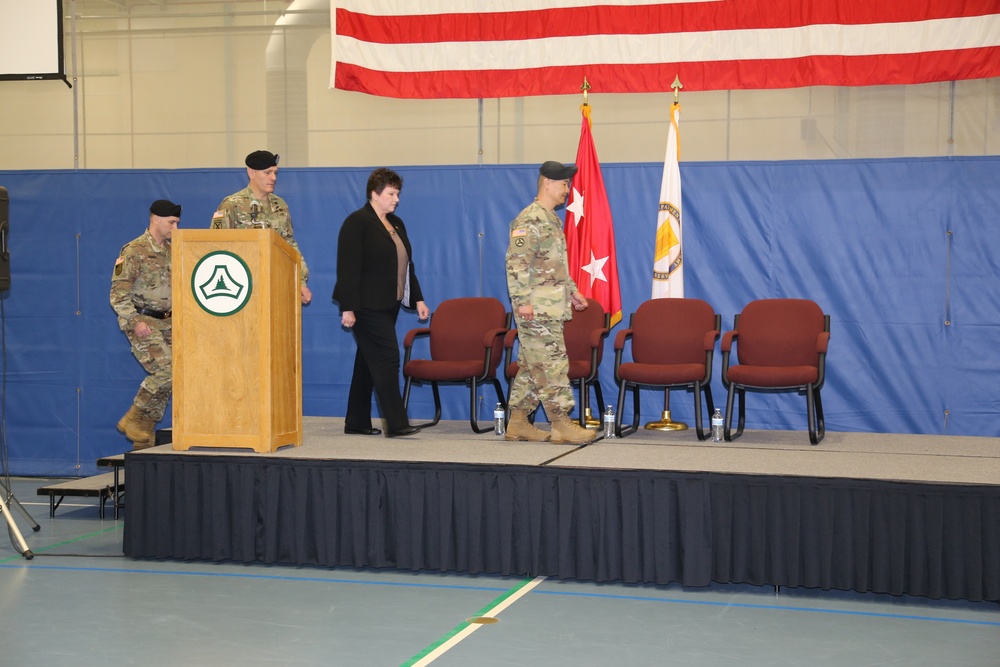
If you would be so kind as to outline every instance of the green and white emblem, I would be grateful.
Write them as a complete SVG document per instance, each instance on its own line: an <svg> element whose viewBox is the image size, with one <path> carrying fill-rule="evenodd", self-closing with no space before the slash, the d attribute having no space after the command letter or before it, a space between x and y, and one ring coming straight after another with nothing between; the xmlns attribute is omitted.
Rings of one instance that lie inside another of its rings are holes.
<svg viewBox="0 0 1000 667"><path fill-rule="evenodd" d="M216 251L207 254L198 261L192 273L192 291L197 302L205 311L218 316L228 316L240 311L248 302L252 292L253 282L249 267L240 257L229 251Z"/></svg>

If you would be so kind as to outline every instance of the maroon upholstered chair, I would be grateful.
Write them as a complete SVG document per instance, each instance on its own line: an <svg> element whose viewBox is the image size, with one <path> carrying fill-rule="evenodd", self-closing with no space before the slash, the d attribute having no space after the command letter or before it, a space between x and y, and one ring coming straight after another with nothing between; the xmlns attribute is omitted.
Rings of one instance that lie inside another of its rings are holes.
<svg viewBox="0 0 1000 667"><path fill-rule="evenodd" d="M826 357L830 334L830 315L825 315L814 301L802 299L763 299L750 302L735 318L733 330L725 333L722 340L722 380L728 391L724 430L725 440L730 441L742 435L745 422L745 390L773 392L805 392L807 404L807 414L810 442L816 446L826 434L820 390L824 382ZM739 395L738 426L734 435L730 432L734 397ZM731 349L736 344L738 364L731 364Z"/></svg>
<svg viewBox="0 0 1000 667"><path fill-rule="evenodd" d="M695 420L698 440L705 440L708 436L703 427L700 395L704 392L709 416L714 410L710 384L715 343L719 339L721 319L707 302L698 299L676 298L657 298L642 303L630 319L629 328L619 332L615 340L615 377L619 387L616 418L616 433L619 437L629 435L638 429L640 418L639 388L644 387L691 389L694 394ZM630 427L622 428L625 394L628 389L633 390L633 421ZM623 362L623 354L627 341L631 341L632 362Z"/></svg>
<svg viewBox="0 0 1000 667"><path fill-rule="evenodd" d="M492 430L492 426L479 428L476 417L477 386L485 382L493 383L498 399L506 409L507 402L496 373L503 357L503 342L511 319L500 300L491 297L445 299L435 310L427 327L409 330L404 339L403 375L405 380L403 399L404 406L408 406L411 385L429 383L432 387L435 409L434 421L416 425L421 428L437 425L441 416L441 405L438 385L442 383L462 383L470 387L470 421L473 431L480 433ZM430 359L411 359L412 347L416 337L429 336Z"/></svg>
<svg viewBox="0 0 1000 667"><path fill-rule="evenodd" d="M603 306L596 300L590 298L588 307L582 311L574 311L572 319L564 323L564 335L569 361L569 381L577 388L579 413L578 420L581 426L586 427L586 409L590 404L590 388L594 389L600 414L603 403L603 396L598 376L599 366L603 358L604 339L610 334L610 315L604 312ZM505 351L504 372L508 385L508 401L510 393L510 388L519 368L514 352L517 341L517 330L512 328L506 335L504 345Z"/></svg>

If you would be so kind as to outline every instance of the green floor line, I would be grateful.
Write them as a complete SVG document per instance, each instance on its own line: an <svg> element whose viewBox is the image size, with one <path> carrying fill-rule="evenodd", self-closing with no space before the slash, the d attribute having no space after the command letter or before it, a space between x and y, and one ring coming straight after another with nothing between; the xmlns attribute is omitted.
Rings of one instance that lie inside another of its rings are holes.
<svg viewBox="0 0 1000 667"><path fill-rule="evenodd" d="M36 554L62 546L74 543L120 529L121 525L116 525L105 529L83 535L46 546L35 549L31 548L32 553ZM24 558L21 554L16 554L5 559L0 560L0 564L4 564Z"/></svg>
<svg viewBox="0 0 1000 667"><path fill-rule="evenodd" d="M422 651L401 665L401 667L410 667L450 640L456 635L471 625L468 621L459 624L449 632L427 647ZM528 578L523 580L515 586L509 589L494 599L488 604L476 612L473 617L482 616L494 608L532 582L534 578Z"/></svg>

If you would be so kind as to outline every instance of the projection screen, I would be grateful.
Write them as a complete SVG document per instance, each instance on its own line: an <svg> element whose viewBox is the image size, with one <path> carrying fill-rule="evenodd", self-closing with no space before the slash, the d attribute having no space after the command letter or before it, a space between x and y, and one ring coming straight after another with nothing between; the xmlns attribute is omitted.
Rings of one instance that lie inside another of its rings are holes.
<svg viewBox="0 0 1000 667"><path fill-rule="evenodd" d="M62 36L62 6L60 0L0 0L0 80L24 80L65 79Z"/></svg>

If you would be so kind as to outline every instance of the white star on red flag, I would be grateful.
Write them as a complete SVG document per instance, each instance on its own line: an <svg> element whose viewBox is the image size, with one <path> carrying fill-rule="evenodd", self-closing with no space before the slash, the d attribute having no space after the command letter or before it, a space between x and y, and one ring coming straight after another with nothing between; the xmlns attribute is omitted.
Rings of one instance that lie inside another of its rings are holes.
<svg viewBox="0 0 1000 667"><path fill-rule="evenodd" d="M590 252L591 258L589 264L581 266L581 270L587 273L591 276L590 286L592 287L597 280L601 280L607 283L607 278L602 270L609 259L608 255L602 258L595 258L593 251Z"/></svg>
<svg viewBox="0 0 1000 667"><path fill-rule="evenodd" d="M574 226L579 227L585 215L584 194L580 192L574 187L572 191L572 197L570 203L566 206L566 210L573 215Z"/></svg>

